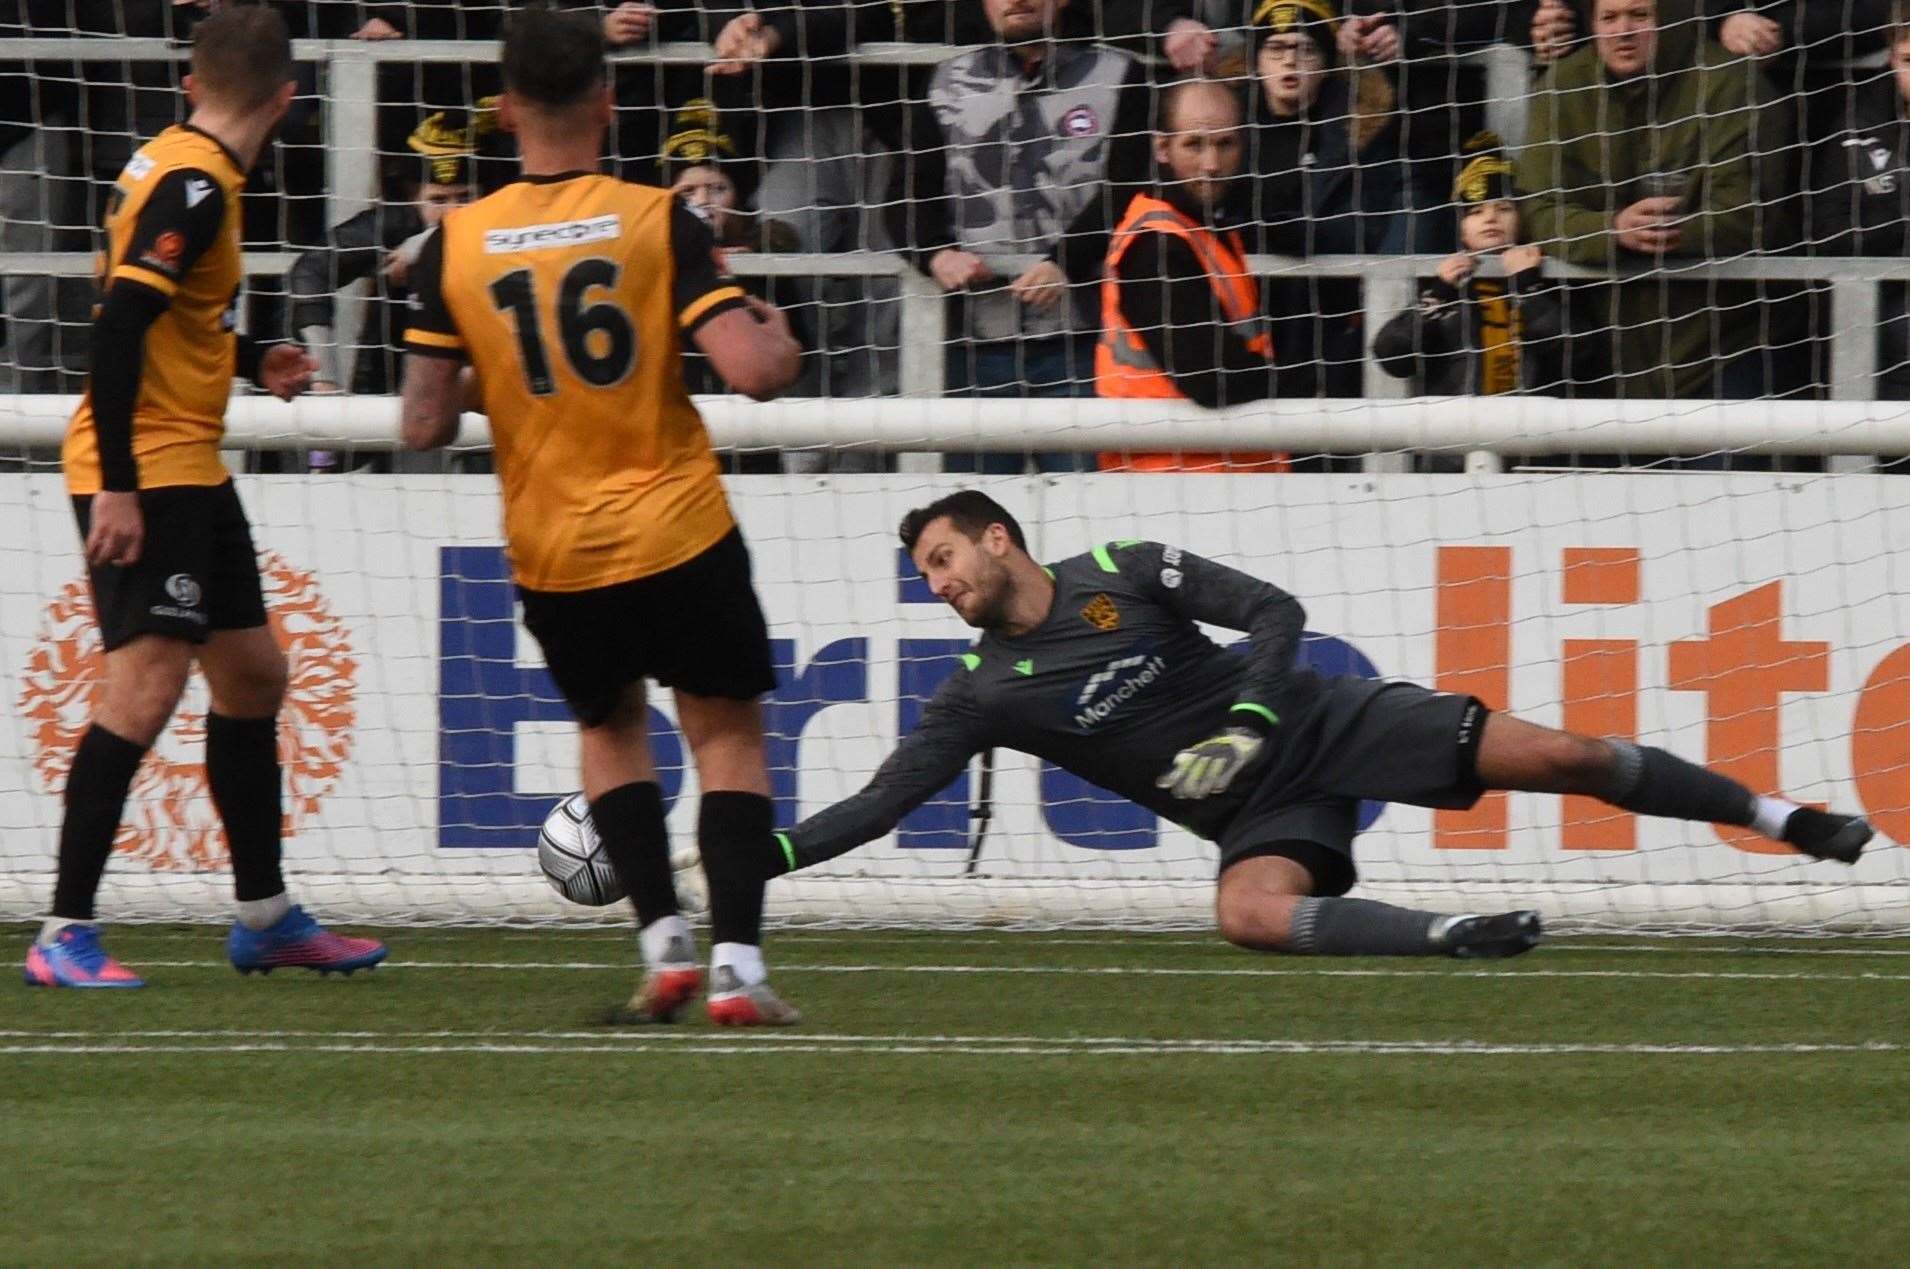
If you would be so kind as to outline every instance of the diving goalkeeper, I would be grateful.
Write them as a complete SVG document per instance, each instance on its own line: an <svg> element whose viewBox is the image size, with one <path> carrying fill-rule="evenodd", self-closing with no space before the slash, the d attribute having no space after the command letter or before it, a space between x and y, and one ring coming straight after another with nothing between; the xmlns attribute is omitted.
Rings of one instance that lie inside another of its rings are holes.
<svg viewBox="0 0 1910 1269"><path fill-rule="evenodd" d="M827 861L890 831L900 818L950 782L979 750L1001 746L1038 756L1218 843L1217 925L1227 941L1252 949L1325 955L1512 956L1530 949L1541 935L1537 912L1441 915L1345 896L1357 879L1352 847L1360 798L1439 808L1468 808L1488 789L1588 795L1635 813L1751 827L1810 856L1854 864L1873 832L1864 820L1755 795L1737 782L1654 747L1548 729L1486 708L1479 700L1399 682L1320 674L1294 664L1304 619L1301 604L1276 586L1173 547L1145 541L1116 542L1045 568L1030 556L1015 517L985 494L964 489L907 514L900 539L933 591L983 636L863 790L777 836L782 858L765 863L776 874ZM1222 650L1198 630L1197 621L1249 632L1246 657Z"/></svg>

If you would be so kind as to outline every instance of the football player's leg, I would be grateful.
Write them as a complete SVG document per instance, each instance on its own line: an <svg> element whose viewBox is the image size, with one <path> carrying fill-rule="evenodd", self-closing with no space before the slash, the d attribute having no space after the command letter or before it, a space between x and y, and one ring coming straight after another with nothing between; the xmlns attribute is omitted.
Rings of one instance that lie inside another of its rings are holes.
<svg viewBox="0 0 1910 1269"><path fill-rule="evenodd" d="M648 736L646 695L642 682L628 683L594 701L580 696L571 702L580 722L582 780L596 830L635 910L646 976L629 1006L640 1021L669 1021L702 986L691 929L681 915L671 869L665 810Z"/></svg>
<svg viewBox="0 0 1910 1269"><path fill-rule="evenodd" d="M281 966L348 974L380 963L388 953L378 941L333 934L290 900L282 871L282 771L278 753L278 722L287 680L286 661L267 625L260 624L213 629L198 656L211 696L206 738L206 770L211 797L225 827L233 871L236 915L226 943L229 961L242 972L268 972Z"/></svg>
<svg viewBox="0 0 1910 1269"><path fill-rule="evenodd" d="M1540 726L1497 712L1486 717L1475 764L1480 783L1489 788L1588 795L1634 813L1747 827L1813 856L1854 863L1871 837L1871 828L1861 817L1815 811L1780 798L1757 795L1734 779L1656 748L1617 738L1596 739Z"/></svg>
<svg viewBox="0 0 1910 1269"><path fill-rule="evenodd" d="M289 908L281 866L282 774L278 753L278 720L287 677L286 660L266 626L212 632L199 656L212 698L206 722L206 768L211 797L227 830L240 921L260 930L276 922Z"/></svg>
<svg viewBox="0 0 1910 1269"><path fill-rule="evenodd" d="M1431 913L1369 900L1315 894L1316 879L1303 860L1321 849L1316 842L1287 841L1268 844L1263 853L1246 852L1225 867L1216 891L1216 916L1222 935L1235 945L1257 950L1328 956L1449 956L1475 958L1513 956L1532 948L1542 931L1537 913L1525 911L1488 915Z"/></svg>
<svg viewBox="0 0 1910 1269"><path fill-rule="evenodd" d="M192 644L165 636L146 634L105 654L106 673L94 719L75 756L65 792L66 812L61 835L61 868L53 915L75 919L91 920L95 893L123 814L126 798L138 764L165 727L183 691L192 658Z"/></svg>
<svg viewBox="0 0 1910 1269"><path fill-rule="evenodd" d="M140 763L168 721L183 690L194 649L188 640L148 633L112 648L105 656L105 674L93 720L75 752L66 784L55 888L50 915L26 958L25 979L32 985L90 987L139 987L142 981L101 950L94 921L96 895L122 819L126 800Z"/></svg>
<svg viewBox="0 0 1910 1269"><path fill-rule="evenodd" d="M678 720L696 763L702 794L697 837L709 886L712 947L711 1018L723 1025L785 1025L799 1021L799 1014L770 991L761 950L765 876L761 861L777 853L760 701L753 697L742 699L700 695L677 689Z"/></svg>

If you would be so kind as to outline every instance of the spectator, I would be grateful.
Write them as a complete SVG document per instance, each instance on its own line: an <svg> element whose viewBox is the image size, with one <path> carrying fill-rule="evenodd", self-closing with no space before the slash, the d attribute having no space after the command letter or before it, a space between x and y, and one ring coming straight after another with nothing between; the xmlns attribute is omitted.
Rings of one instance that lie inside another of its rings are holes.
<svg viewBox="0 0 1910 1269"><path fill-rule="evenodd" d="M1847 61L1874 48L1879 34L1888 24L1889 0L1706 0L1686 13L1691 20L1703 22L1707 33L1732 55L1752 59L1779 59L1773 72L1780 81L1789 80L1789 67L1782 64L1799 60L1827 63ZM1538 0L1530 4L1531 14L1526 33L1537 62L1542 68L1574 51L1592 30L1593 0Z"/></svg>
<svg viewBox="0 0 1910 1269"><path fill-rule="evenodd" d="M1096 391L1103 399L1192 400L1208 409L1264 399L1274 394L1274 350L1257 281L1248 270L1242 233L1228 222L1228 194L1242 166L1242 105L1235 91L1214 81L1192 80L1163 91L1153 148L1162 183L1157 191L1135 195L1115 232L1102 284L1102 332L1096 354ZM1269 453L1108 453L1099 456L1102 470L1282 470L1287 456Z"/></svg>
<svg viewBox="0 0 1910 1269"><path fill-rule="evenodd" d="M409 132L422 113L451 109L501 92L501 76L494 56L471 65L437 61L380 63L377 80L380 105L378 129L380 155L402 153ZM368 41L413 40L494 42L500 39L510 11L534 0L407 0L403 2L338 6L362 10L363 19L351 38ZM606 44L613 50L639 47L653 40L696 40L709 38L699 25L695 0L662 0L655 4L633 0L535 0L554 8L587 10L599 13ZM650 64L625 64L615 68L617 113L612 143L615 154L649 165L658 151L661 127L656 108L669 68ZM480 155L477 173L481 193L511 178L507 155Z"/></svg>
<svg viewBox="0 0 1910 1269"><path fill-rule="evenodd" d="M1097 275L1107 252L1110 212L1123 207L1148 174L1151 123L1145 72L1131 56L1102 45L1054 38L1063 0L982 0L997 42L942 62L930 81L928 97L911 117L902 198L890 207L892 237L943 289L962 297L950 344L949 387L960 396L1074 396L1092 393L1093 320L1070 284ZM989 254L1040 256L1002 287ZM982 469L1019 470L1019 465L994 461Z"/></svg>
<svg viewBox="0 0 1910 1269"><path fill-rule="evenodd" d="M789 252L797 249L796 235L788 225L768 217L750 213L740 205L750 162L736 158L739 147L711 99L701 97L685 103L672 115L672 125L657 162L657 182L675 193L684 205L708 225L718 246L730 255L758 252ZM693 393L726 393L730 389L716 376L701 353L687 347L684 352L685 378ZM746 277L741 280L751 292L782 308L788 301L787 294L778 294L777 278ZM772 457L760 470L777 471Z"/></svg>
<svg viewBox="0 0 1910 1269"><path fill-rule="evenodd" d="M1334 11L1322 0L1265 0L1255 9L1256 47L1248 140L1259 250L1294 256L1442 251L1451 247L1450 217L1444 210L1445 182L1433 184L1434 169L1414 169L1402 156L1391 85L1378 69L1338 67ZM1317 361L1319 385L1327 397L1361 396L1365 342L1360 282L1346 277L1274 278L1270 287L1273 312L1293 315L1276 328L1275 341L1295 360Z"/></svg>
<svg viewBox="0 0 1910 1269"><path fill-rule="evenodd" d="M1489 127L1517 136L1523 120L1517 102L1495 103L1489 96L1483 53L1500 45L1515 67L1522 68L1526 58L1514 46L1524 41L1527 24L1526 4L1513 0L1347 0L1346 15L1337 29L1338 52L1348 65L1373 65L1389 74L1397 90L1402 118L1402 149L1413 161L1438 166L1435 178L1443 188L1454 177L1461 139Z"/></svg>
<svg viewBox="0 0 1910 1269"><path fill-rule="evenodd" d="M1764 96L1721 47L1704 37L1675 0L1597 0L1593 22L1596 38L1549 68L1534 99L1516 173L1526 231L1558 259L1601 270L1661 266L1670 258L1731 258L1786 238L1782 214L1763 204L1779 184L1750 143ZM1760 396L1766 391L1756 284L1675 280L1653 272L1578 291L1583 307L1575 331L1599 331L1601 361L1611 366L1610 390L1625 397Z"/></svg>
<svg viewBox="0 0 1910 1269"><path fill-rule="evenodd" d="M379 395L396 392L400 386L402 322L395 322L407 298L406 273L425 234L439 223L447 211L471 201L475 191L474 163L479 136L491 128L493 115L481 109L454 119L446 112L433 113L408 137L408 147L422 158L421 170L410 179L395 183L394 196L332 227L324 246L300 254L287 274L291 332L321 363L310 390L335 393L345 386L334 329L335 298L338 291L364 278L374 278L374 297L368 304L353 356L349 385L352 393Z"/></svg>
<svg viewBox="0 0 1910 1269"><path fill-rule="evenodd" d="M797 250L810 253L846 253L877 247L865 209L881 200L884 182L880 162L883 152L856 100L857 74L846 60L855 16L838 3L807 2L711 19L715 60L709 68L713 84L736 84L738 99L752 99L762 123L763 178L755 199L759 211L794 230ZM813 391L833 396L891 395L897 390L897 314L894 284L862 277L822 277L810 285L820 301L793 314L803 343L815 351Z"/></svg>
<svg viewBox="0 0 1910 1269"><path fill-rule="evenodd" d="M70 63L0 63L0 252L45 252L53 250L74 218L75 191L70 176L81 110L78 68ZM56 279L44 274L8 272L2 281L11 390L36 394L80 389L80 375L64 371L55 311ZM0 38L61 38L74 34L66 0L11 0L0 12Z"/></svg>
<svg viewBox="0 0 1910 1269"><path fill-rule="evenodd" d="M1383 73L1370 68L1336 68L1335 17L1325 0L1264 0L1256 10L1258 40L1251 155L1259 181L1257 208L1269 250L1292 255L1416 252L1451 245L1450 231L1431 227L1440 217L1422 214L1444 206L1444 184L1431 184L1429 174L1413 172L1403 158L1393 89Z"/></svg>
<svg viewBox="0 0 1910 1269"><path fill-rule="evenodd" d="M739 147L710 99L702 98L685 103L675 114L658 163L659 182L676 193L681 201L709 226L718 246L733 259L739 253L797 251L796 232L781 221L747 211L741 206L746 171L754 164L735 156ZM752 293L787 312L813 301L813 289L802 279L744 276L741 283ZM774 450L718 451L725 471L734 474L776 474L787 459L821 457L810 453L780 454ZM685 383L693 394L726 393L730 390L699 351L686 346L683 353ZM880 470L879 456L848 452L842 458L875 460L855 469Z"/></svg>
<svg viewBox="0 0 1910 1269"><path fill-rule="evenodd" d="M1860 87L1852 96L1846 126L1820 144L1815 169L1821 181L1813 196L1814 223L1821 236L1819 248L1834 254L1902 258L1910 241L1905 229L1910 223L1910 12L1905 12L1891 34L1890 73ZM1910 311L1903 282L1882 283L1878 398L1910 401Z"/></svg>
<svg viewBox="0 0 1910 1269"><path fill-rule="evenodd" d="M1387 374L1418 380L1424 392L1434 395L1492 395L1516 392L1557 395L1563 382L1562 302L1557 288L1542 276L1540 249L1520 242L1519 214L1511 182L1512 166L1498 151L1498 137L1486 133L1467 145L1468 150L1485 149L1462 169L1451 194L1460 209L1461 251L1442 262L1436 277L1421 289L1418 307L1391 318L1374 342L1374 355ZM1504 268L1504 280L1477 277L1479 258L1496 255Z"/></svg>
<svg viewBox="0 0 1910 1269"><path fill-rule="evenodd" d="M750 183L747 161L738 157L739 146L712 99L698 98L685 103L676 112L658 160L659 183L677 193L682 202L709 225L718 246L729 252L790 252L799 250L795 231L784 222L746 212L741 206Z"/></svg>

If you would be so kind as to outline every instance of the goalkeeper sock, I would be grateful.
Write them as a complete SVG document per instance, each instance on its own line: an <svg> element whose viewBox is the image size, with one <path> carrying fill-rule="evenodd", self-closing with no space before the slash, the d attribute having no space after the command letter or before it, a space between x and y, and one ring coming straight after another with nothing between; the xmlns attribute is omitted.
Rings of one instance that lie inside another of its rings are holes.
<svg viewBox="0 0 1910 1269"><path fill-rule="evenodd" d="M1653 746L1640 746L1626 740L1607 738L1605 742L1616 760L1610 788L1600 795L1614 806L1639 814L1750 827L1759 809L1756 797L1739 782Z"/></svg>
<svg viewBox="0 0 1910 1269"><path fill-rule="evenodd" d="M590 801L591 818L605 850L635 909L639 928L646 929L662 918L678 915L679 910L669 858L667 827L660 788L655 782L634 782L611 789Z"/></svg>
<svg viewBox="0 0 1910 1269"><path fill-rule="evenodd" d="M1759 795L1756 800L1756 811L1750 826L1762 835L1779 841L1786 840L1785 833L1792 813L1799 809L1799 805L1783 799Z"/></svg>
<svg viewBox="0 0 1910 1269"><path fill-rule="evenodd" d="M1299 900L1292 919L1288 950L1300 954L1334 956L1393 955L1443 955L1432 934L1439 915L1362 899L1306 897Z"/></svg>
<svg viewBox="0 0 1910 1269"><path fill-rule="evenodd" d="M65 810L58 850L58 869L51 914L56 919L84 922L94 920L96 894L122 818L127 795L147 747L127 740L94 723L85 733L74 755L65 790Z"/></svg>
<svg viewBox="0 0 1910 1269"><path fill-rule="evenodd" d="M699 814L699 846L710 892L711 939L714 944L734 943L760 945L765 882L760 861L770 854L782 854L773 837L773 808L768 796L736 791L712 791L703 793Z"/></svg>
<svg viewBox="0 0 1910 1269"><path fill-rule="evenodd" d="M286 889L281 870L281 840L283 821L276 717L241 719L212 712L207 713L206 772L212 800L225 827L232 866L235 895L240 903L281 897Z"/></svg>

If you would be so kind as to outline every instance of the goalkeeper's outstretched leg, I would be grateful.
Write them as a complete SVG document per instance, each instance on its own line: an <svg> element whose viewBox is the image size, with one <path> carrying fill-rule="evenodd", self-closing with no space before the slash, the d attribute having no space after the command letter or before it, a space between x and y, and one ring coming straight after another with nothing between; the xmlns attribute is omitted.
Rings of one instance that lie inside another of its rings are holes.
<svg viewBox="0 0 1910 1269"><path fill-rule="evenodd" d="M1223 938L1255 950L1324 955L1434 955L1501 958L1529 950L1540 938L1541 922L1533 911L1448 916L1344 896L1356 880L1351 857L1355 808L1352 796L1380 793L1379 788L1335 788L1335 796L1285 803L1242 817L1247 826L1223 840L1223 867L1216 896L1216 920ZM1635 813L1750 828L1814 858L1855 864L1874 832L1862 817L1814 809L1754 792L1724 775L1659 749L1625 740L1586 737L1486 711L1475 705L1462 714L1461 732L1477 738L1468 773L1448 792L1428 785L1427 805L1466 805L1484 789L1586 795ZM1395 691L1405 703L1380 730L1397 746L1414 749L1414 721L1441 707L1431 694L1417 700ZM1377 782L1394 783L1397 770ZM1402 754L1396 765L1412 765Z"/></svg>
<svg viewBox="0 0 1910 1269"><path fill-rule="evenodd" d="M1483 959L1516 956L1536 946L1542 931L1539 913L1528 910L1491 914L1443 914L1410 909L1370 900L1314 893L1322 887L1334 889L1332 868L1316 870L1319 859L1333 852L1319 843L1297 839L1275 842L1242 853L1223 868L1216 893L1216 922L1223 937L1236 945L1254 950L1333 956L1442 956Z"/></svg>
<svg viewBox="0 0 1910 1269"><path fill-rule="evenodd" d="M1775 796L1757 795L1735 780L1657 748L1615 738L1597 739L1537 725L1497 712L1486 718L1476 757L1476 776L1484 788L1591 796L1633 813L1745 827L1815 858L1855 864L1874 833L1861 816L1815 810Z"/></svg>

